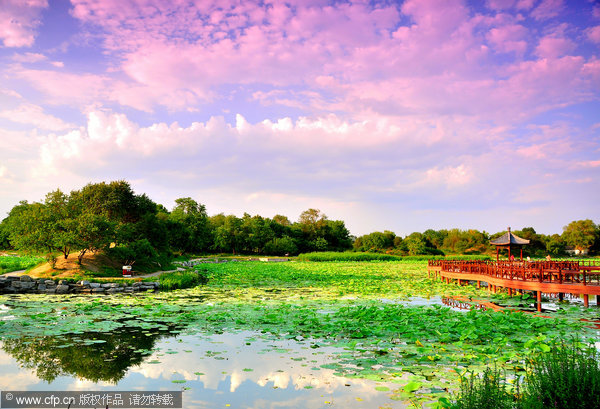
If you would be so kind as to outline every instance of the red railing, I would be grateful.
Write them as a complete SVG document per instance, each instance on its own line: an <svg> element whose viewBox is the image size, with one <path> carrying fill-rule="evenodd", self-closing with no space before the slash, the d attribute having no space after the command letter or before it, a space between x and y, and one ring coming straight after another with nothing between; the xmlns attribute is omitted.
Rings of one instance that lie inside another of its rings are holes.
<svg viewBox="0 0 600 409"><path fill-rule="evenodd" d="M515 261L517 262L482 260L473 261L457 260L429 260L428 265L432 267L437 267L444 272L466 274L473 274L503 279L545 283L572 284L600 286L600 262L592 261Z"/></svg>

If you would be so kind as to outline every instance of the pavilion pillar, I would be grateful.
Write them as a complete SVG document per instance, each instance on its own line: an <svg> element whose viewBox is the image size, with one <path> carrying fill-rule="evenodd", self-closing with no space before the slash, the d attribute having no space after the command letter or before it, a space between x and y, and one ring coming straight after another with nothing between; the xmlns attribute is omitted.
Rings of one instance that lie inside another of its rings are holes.
<svg viewBox="0 0 600 409"><path fill-rule="evenodd" d="M481 283L478 279L477 284L477 289L480 289L481 287Z"/></svg>
<svg viewBox="0 0 600 409"><path fill-rule="evenodd" d="M536 291L537 310L539 312L541 312L541 291Z"/></svg>
<svg viewBox="0 0 600 409"><path fill-rule="evenodd" d="M588 308L589 306L589 296L588 294L584 294L583 296L584 302L584 307Z"/></svg>
<svg viewBox="0 0 600 409"><path fill-rule="evenodd" d="M521 246L520 253L520 260L522 263L523 259L523 249Z"/></svg>
<svg viewBox="0 0 600 409"><path fill-rule="evenodd" d="M496 246L496 250L497 262L499 261L499 246Z"/></svg>

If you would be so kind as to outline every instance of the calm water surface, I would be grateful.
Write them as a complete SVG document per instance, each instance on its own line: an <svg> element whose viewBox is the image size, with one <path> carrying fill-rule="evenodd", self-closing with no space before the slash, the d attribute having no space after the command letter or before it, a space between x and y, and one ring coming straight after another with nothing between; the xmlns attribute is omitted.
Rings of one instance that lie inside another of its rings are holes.
<svg viewBox="0 0 600 409"><path fill-rule="evenodd" d="M392 390L401 386L397 384L346 378L335 374L335 370L321 367L335 362L338 355L345 352L342 348L324 347L309 341L289 339L269 339L258 333L245 332L220 334L207 336L200 333L174 336L167 334L129 328L108 334L89 333L66 337L49 337L5 340L1 345L0 358L0 390L92 391L97 390L125 391L183 390L183 408L405 408L405 404L390 399L390 392L378 390L388 388Z"/></svg>

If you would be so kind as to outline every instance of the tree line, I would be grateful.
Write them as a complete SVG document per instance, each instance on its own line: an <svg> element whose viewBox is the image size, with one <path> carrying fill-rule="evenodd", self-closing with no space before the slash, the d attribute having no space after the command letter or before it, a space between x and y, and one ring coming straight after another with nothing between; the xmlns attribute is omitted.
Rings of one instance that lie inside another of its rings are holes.
<svg viewBox="0 0 600 409"><path fill-rule="evenodd" d="M76 251L80 264L85 254L101 250L111 257L125 264L167 263L173 254L226 253L256 255L292 255L315 251L340 251L349 250L377 252L405 255L483 254L493 252L490 240L498 237L505 232L491 234L477 230L446 229L417 232L401 237L390 231L375 232L357 237L351 236L343 221L330 219L316 208L303 211L295 223L282 214L269 218L245 213L242 217L220 213L209 217L205 206L189 197L179 198L171 210L153 201L145 194L135 194L127 181L115 181L108 183L91 183L67 194L58 189L48 193L43 201L30 203L22 201L11 209L8 215L0 224L0 248L11 248L45 254L52 264L61 256L65 258ZM574 221L564 227L562 234L543 235L530 226L513 232L517 235L530 241L530 245L524 247L525 255L540 257L545 255L562 256L568 247L597 253L600 249L600 227L590 219Z"/></svg>
<svg viewBox="0 0 600 409"><path fill-rule="evenodd" d="M152 262L167 263L172 254L199 254L211 252L242 254L294 255L301 252L322 251L339 251L352 249L351 236L343 221L329 219L318 209L309 209L301 213L298 221L292 222L285 216L279 215L269 218L245 213L242 217L220 214L208 216L204 205L188 197L177 199L172 211L154 202L146 194L136 195L127 181L116 181L108 183L91 183L79 190L75 190L67 194L59 190L48 193L43 201L30 203L22 201L11 209L8 215L0 224L0 248L11 248L46 254L49 261L54 264L59 256L66 258L75 251L80 263L86 253L101 251L125 264Z"/></svg>
<svg viewBox="0 0 600 409"><path fill-rule="evenodd" d="M450 229L434 230L430 229L423 232L415 232L403 238L390 231L375 232L361 236L355 239L353 245L354 249L358 251L385 252L393 254L407 254L411 255L426 254L436 255L453 254L483 254L495 251L495 247L490 245L490 241L499 237L506 232L499 232L492 234L473 229L466 230L456 229ZM512 232L522 238L530 240L530 244L523 247L524 256L541 257L549 254L553 256L565 256L567 249L587 251L591 254L598 254L600 250L600 226L589 219L571 222L563 228L562 234L554 234L550 235L538 234L533 227L527 227Z"/></svg>

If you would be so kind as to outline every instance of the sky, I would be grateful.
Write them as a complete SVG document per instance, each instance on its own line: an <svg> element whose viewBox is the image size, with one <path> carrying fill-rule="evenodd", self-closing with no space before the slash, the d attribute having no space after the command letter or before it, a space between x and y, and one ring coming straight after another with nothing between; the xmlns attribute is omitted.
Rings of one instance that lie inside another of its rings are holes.
<svg viewBox="0 0 600 409"><path fill-rule="evenodd" d="M66 193L92 182L128 180L134 190L171 209L178 197L190 197L207 206L207 213L285 215L293 221L307 208L317 208L334 220L343 220L353 235L388 229L401 236L428 229L473 228L491 233L530 226L545 234L559 233L572 220L591 219L600 224L600 2L596 0L410 0L400 1L236 0L0 0L0 220L21 200L38 201L58 187Z"/></svg>

